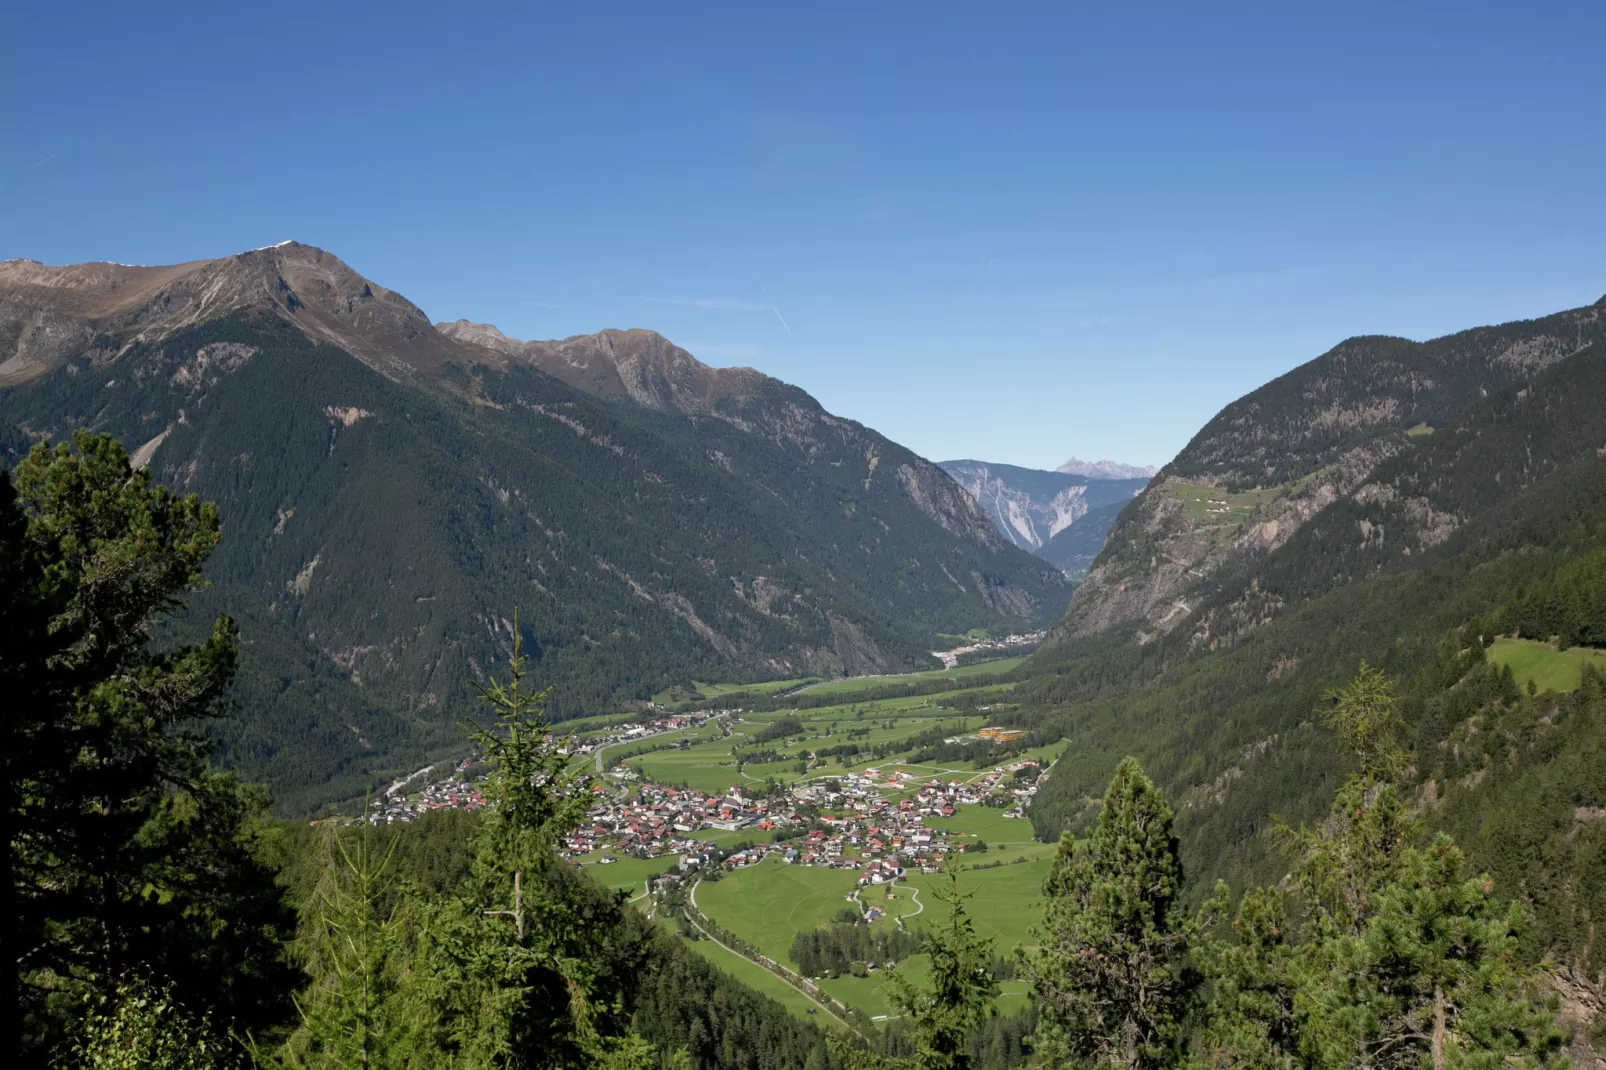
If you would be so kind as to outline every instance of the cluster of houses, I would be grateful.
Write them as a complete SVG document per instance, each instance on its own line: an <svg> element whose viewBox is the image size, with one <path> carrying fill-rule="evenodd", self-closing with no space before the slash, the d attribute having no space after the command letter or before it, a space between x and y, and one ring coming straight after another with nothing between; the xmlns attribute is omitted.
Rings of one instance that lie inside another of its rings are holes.
<svg viewBox="0 0 1606 1070"><path fill-rule="evenodd" d="M1005 817L1020 817L1036 786L1008 787L1002 783L1008 773L1038 765L1029 758L969 780L923 778L902 769L872 770L803 782L769 798L745 796L738 786L716 795L646 783L627 798L610 796L600 785L585 822L564 843L570 856L592 856L605 851L645 858L676 856L682 872L715 865L734 871L777 855L787 863L857 870L859 884L881 884L902 878L910 868L938 872L949 852L966 846L951 838L944 824L964 806L1006 801ZM751 831L752 846L727 853L705 836L708 830Z"/></svg>
<svg viewBox="0 0 1606 1070"><path fill-rule="evenodd" d="M680 713L659 712L649 720L624 724L563 741L558 748L562 754L586 755L617 746L642 741L671 732L702 727L712 721L722 720L741 713L741 710L720 709Z"/></svg>
<svg viewBox="0 0 1606 1070"><path fill-rule="evenodd" d="M980 639L950 650L930 652L948 669L956 667L961 656L979 652L991 652L1003 657L1012 653L1029 651L1044 641L1047 635L1047 630L1016 634L997 638Z"/></svg>
<svg viewBox="0 0 1606 1070"><path fill-rule="evenodd" d="M572 857L600 857L606 863L621 854L640 858L677 857L682 871L713 865L734 869L755 864L775 853L788 863L856 870L861 886L901 879L911 867L936 873L950 851L967 846L951 839L943 824L964 806L1005 804L1004 817L1023 817L1036 783L1013 786L1003 782L1010 773L1038 765L1028 758L966 780L923 777L896 766L810 779L767 797L747 794L737 785L716 794L643 782L617 794L604 781L592 785L593 801L582 824L565 839L564 853ZM391 791L367 815L372 824L409 821L426 812L448 809L478 809L486 804L477 782L467 778L471 763L465 760L447 778L426 785L411 796ZM721 710L670 714L562 743L566 752L577 755L705 724L740 711ZM734 852L723 850L706 834L710 831L749 832L753 846ZM616 782L640 779L623 765L611 776ZM1008 729L982 729L1002 736Z"/></svg>
<svg viewBox="0 0 1606 1070"><path fill-rule="evenodd" d="M774 830L795 827L800 819L785 806L778 806L775 799L747 798L734 786L727 794L712 796L699 792L645 783L626 799L613 796L600 783L593 786L595 799L584 822L565 840L565 849L573 855L587 855L606 848L639 857L656 857L679 853L706 854L713 846L694 834L707 829L734 831L751 828L757 836L772 837Z"/></svg>
<svg viewBox="0 0 1606 1070"><path fill-rule="evenodd" d="M459 809L475 810L485 806L485 801L478 785L480 780L469 780L467 775L471 765L471 761L465 760L456 765L448 778L427 784L411 797L396 791L387 792L367 811L367 821L375 826L399 822L408 822L425 813L442 810Z"/></svg>

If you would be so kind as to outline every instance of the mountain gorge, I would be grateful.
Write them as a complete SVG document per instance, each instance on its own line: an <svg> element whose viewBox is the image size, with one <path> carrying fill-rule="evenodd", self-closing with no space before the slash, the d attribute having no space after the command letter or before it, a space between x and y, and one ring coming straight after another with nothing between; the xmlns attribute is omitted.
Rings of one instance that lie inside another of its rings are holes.
<svg viewBox="0 0 1606 1070"><path fill-rule="evenodd" d="M987 515L940 469L862 425L828 414L804 392L747 369L711 370L651 331L609 331L553 343L517 343L484 326L431 323L421 310L318 248L291 243L169 268L0 264L0 432L10 462L33 441L62 439L79 427L116 435L161 482L219 503L226 535L193 608L197 620L225 610L239 618L245 643L238 698L249 715L229 721L222 759L270 783L290 808L360 791L377 777L456 747L483 668L504 655L517 623L560 717L604 712L690 679L870 673L926 667L935 633L1039 628L1062 613L1069 588L1060 572L1002 540Z"/></svg>
<svg viewBox="0 0 1606 1070"><path fill-rule="evenodd" d="M1146 486L1146 477L1113 477L1045 471L972 460L941 461L941 467L963 487L992 518L1001 533L1016 546L1033 553L1070 573L1085 569L1096 556L1120 509Z"/></svg>

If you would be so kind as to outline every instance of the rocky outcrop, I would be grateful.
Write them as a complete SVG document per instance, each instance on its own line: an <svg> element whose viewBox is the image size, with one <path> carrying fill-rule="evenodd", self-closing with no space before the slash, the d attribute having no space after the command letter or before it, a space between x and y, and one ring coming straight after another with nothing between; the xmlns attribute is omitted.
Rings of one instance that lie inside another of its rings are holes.
<svg viewBox="0 0 1606 1070"><path fill-rule="evenodd" d="M143 267L106 263L54 267L27 260L0 262L0 385L21 383L52 370L70 356L102 348L107 359L137 343L158 341L180 330L238 311L251 310L284 318L315 340L344 350L390 378L403 381L438 373L448 364L505 364L505 357L494 350L455 341L435 331L428 317L405 297L369 281L332 254L294 241L226 257L165 267Z"/></svg>
<svg viewBox="0 0 1606 1070"><path fill-rule="evenodd" d="M1141 640L1190 622L1190 640L1211 647L1232 643L1272 618L1283 603L1251 586L1257 563L1338 502L1389 507L1392 531L1365 517L1351 523L1353 542L1377 549L1390 540L1420 552L1450 538L1465 520L1420 489L1378 484L1372 479L1380 466L1429 442L1436 428L1449 426L1478 402L1521 385L1563 360L1585 353L1602 329L1602 310L1595 306L1537 320L1469 331L1424 343L1384 337L1354 338L1229 405L1209 422L1121 516L1052 639L1057 642L1118 627L1134 627Z"/></svg>
<svg viewBox="0 0 1606 1070"><path fill-rule="evenodd" d="M1001 534L1016 546L1040 554L1054 538L1072 527L1089 514L1110 504L1127 502L1145 486L1145 478L1103 478L1042 471L973 460L942 461L939 466L964 488L993 519Z"/></svg>
<svg viewBox="0 0 1606 1070"><path fill-rule="evenodd" d="M713 414L725 403L738 406L767 390L786 385L748 367L712 368L654 331L640 329L603 331L554 341L523 341L506 336L494 326L461 319L435 325L440 334L519 358L593 396L628 400L648 408L691 415Z"/></svg>
<svg viewBox="0 0 1606 1070"><path fill-rule="evenodd" d="M811 463L837 464L850 455L861 465L863 490L869 491L885 458L898 455L901 462L892 469L906 497L919 511L949 533L990 549L1004 546L989 516L941 468L898 447L858 423L831 415L802 390L749 368L713 368L655 332L644 330L611 330L554 341L525 341L509 337L492 325L459 320L436 325L444 336L522 360L588 394L700 419L714 419L800 453Z"/></svg>

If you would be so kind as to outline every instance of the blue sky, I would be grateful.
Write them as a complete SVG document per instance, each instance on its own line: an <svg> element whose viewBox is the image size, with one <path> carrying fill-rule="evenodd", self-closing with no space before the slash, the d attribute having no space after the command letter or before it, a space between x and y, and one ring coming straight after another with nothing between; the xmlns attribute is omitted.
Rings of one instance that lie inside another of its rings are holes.
<svg viewBox="0 0 1606 1070"><path fill-rule="evenodd" d="M291 238L325 247L442 320L469 317L533 339L630 326L656 328L710 363L754 365L935 459L967 456L1048 468L1071 454L1159 464L1227 401L1358 332L1423 336L1590 303L1606 292L1606 93L1599 78L1606 4L1182 4L647 4L17 4L0 17L0 257L164 263L223 254Z"/></svg>

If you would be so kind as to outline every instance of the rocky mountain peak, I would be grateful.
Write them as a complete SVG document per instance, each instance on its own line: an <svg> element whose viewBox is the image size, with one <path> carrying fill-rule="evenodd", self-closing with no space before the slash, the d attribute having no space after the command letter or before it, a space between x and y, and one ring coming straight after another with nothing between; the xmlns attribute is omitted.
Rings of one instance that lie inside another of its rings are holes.
<svg viewBox="0 0 1606 1070"><path fill-rule="evenodd" d="M463 320L435 325L437 330L445 336L519 358L593 396L628 400L653 409L696 415L711 413L720 402L741 403L781 383L750 368L715 368L705 364L655 331L640 329L610 329L555 341L526 341L510 338L494 326Z"/></svg>
<svg viewBox="0 0 1606 1070"><path fill-rule="evenodd" d="M289 241L220 258L158 267L104 263L52 266L24 260L0 263L0 383L25 381L49 370L72 353L111 346L110 357L136 343L157 341L185 327L247 309L285 318L316 341L340 347L393 379L409 379L419 372L432 373L449 361L500 362L489 350L452 343L436 332L424 312L401 295L369 281L331 253L299 242Z"/></svg>
<svg viewBox="0 0 1606 1070"><path fill-rule="evenodd" d="M1072 457L1056 468L1057 472L1092 479L1115 479L1152 478L1158 471L1157 467L1132 465L1107 459L1091 462Z"/></svg>

